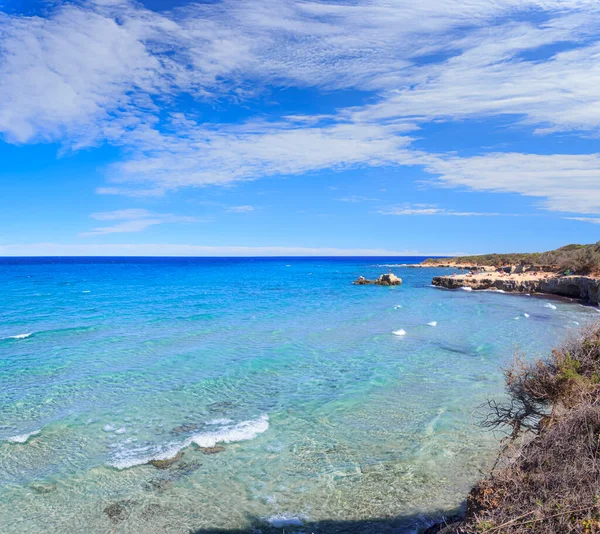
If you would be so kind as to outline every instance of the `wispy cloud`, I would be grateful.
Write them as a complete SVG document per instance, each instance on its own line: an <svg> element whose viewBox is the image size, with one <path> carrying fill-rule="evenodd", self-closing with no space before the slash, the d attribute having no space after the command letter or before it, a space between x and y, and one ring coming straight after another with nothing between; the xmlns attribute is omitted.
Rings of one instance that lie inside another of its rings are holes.
<svg viewBox="0 0 600 534"><path fill-rule="evenodd" d="M379 199L367 197L365 196L355 195L351 195L353 196L349 196L336 199L342 202L357 203L375 201L379 201Z"/></svg>
<svg viewBox="0 0 600 534"><path fill-rule="evenodd" d="M599 3L585 0L420 0L359 0L349 3L254 0L196 4L178 10L156 13L133 1L96 1L54 4L46 18L0 14L0 132L10 142L54 141L73 149L106 142L123 149L124 159L107 169L109 184L98 193L154 197L179 188L219 185L277 175L296 175L320 169L340 169L365 166L422 165L445 185L491 192L510 192L539 198L545 209L577 213L600 213L599 155L568 155L494 154L465 158L450 154L429 154L414 148L412 135L424 122L500 116L540 134L565 130L596 136L600 123ZM272 86L367 90L373 94L369 104L312 116L288 115L269 122L251 119L242 124L208 124L178 108L176 96L188 95L197 101L223 99L229 102L243 101ZM124 219L122 223L92 230L89 234L137 231L166 221L162 215ZM533 10L539 15L533 21L524 21Z"/></svg>
<svg viewBox="0 0 600 534"><path fill-rule="evenodd" d="M383 209L377 212L384 215L409 216L456 216L460 217L483 216L514 216L514 214L508 214L488 212L464 212L444 209L437 206L438 205L424 204L405 204L401 206L394 206Z"/></svg>
<svg viewBox="0 0 600 534"><path fill-rule="evenodd" d="M475 191L513 193L539 198L541 207L551 211L582 213L600 213L600 154L578 155L539 155L516 153L492 153L487 155L466 158L450 157L440 157L430 158L427 168L431 173L439 175L439 179L446 185L464 187Z"/></svg>
<svg viewBox="0 0 600 534"><path fill-rule="evenodd" d="M83 237L88 237L118 233L126 233L139 232L153 226L165 223L191 223L201 221L198 218L186 216L179 216L168 214L153 213L144 209L128 209L106 212L93 213L89 216L95 220L108 221L114 221L118 220L123 221L110 226L93 228L89 231L78 234Z"/></svg>
<svg viewBox="0 0 600 534"><path fill-rule="evenodd" d="M255 211L254 207L250 205L243 205L239 206L232 206L228 208L227 209L228 212L235 213L247 213Z"/></svg>
<svg viewBox="0 0 600 534"><path fill-rule="evenodd" d="M565 217L564 219L568 220L572 220L589 223L594 224L600 224L600 218L577 217L576 217Z"/></svg>

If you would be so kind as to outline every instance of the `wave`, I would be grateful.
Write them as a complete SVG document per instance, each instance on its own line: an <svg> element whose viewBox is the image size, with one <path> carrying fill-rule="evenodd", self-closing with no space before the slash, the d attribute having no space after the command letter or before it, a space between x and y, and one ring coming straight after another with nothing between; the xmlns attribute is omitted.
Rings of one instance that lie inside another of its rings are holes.
<svg viewBox="0 0 600 534"><path fill-rule="evenodd" d="M396 305L395 304L394 309L399 309L403 307L400 305Z"/></svg>
<svg viewBox="0 0 600 534"><path fill-rule="evenodd" d="M397 336L402 336L406 335L406 331L403 329L399 329L401 330L393 331L392 333Z"/></svg>
<svg viewBox="0 0 600 534"><path fill-rule="evenodd" d="M433 321L428 323L427 322L428 326L436 327L437 325L437 321Z"/></svg>
<svg viewBox="0 0 600 534"><path fill-rule="evenodd" d="M554 310L558 309L557 308L557 306L553 304L549 303L548 303L544 305L544 307Z"/></svg>
<svg viewBox="0 0 600 534"><path fill-rule="evenodd" d="M12 443L24 444L25 443L32 437L41 433L41 429L30 432L28 433L27 433L6 438L5 441Z"/></svg>
<svg viewBox="0 0 600 534"><path fill-rule="evenodd" d="M8 336L5 338L2 339L12 339L16 340L23 339L30 337L33 333L32 332L28 333L20 334L12 336Z"/></svg>
<svg viewBox="0 0 600 534"><path fill-rule="evenodd" d="M174 458L182 450L194 444L200 447L213 447L219 443L231 443L252 440L267 430L269 426L269 418L267 414L263 414L258 419L244 421L234 425L227 425L218 430L214 431L195 434L181 443L171 443L161 449L148 447L125 451L116 455L114 460L108 464L112 467L121 470L148 463L153 460L168 460Z"/></svg>
<svg viewBox="0 0 600 534"><path fill-rule="evenodd" d="M523 314L525 318L529 318L531 316L527 313L525 313Z"/></svg>
<svg viewBox="0 0 600 534"><path fill-rule="evenodd" d="M215 419L207 422L205 423L208 425L228 425L234 422L230 419Z"/></svg>
<svg viewBox="0 0 600 534"><path fill-rule="evenodd" d="M470 292L473 291L473 288L468 286L464 286L460 288L464 291Z"/></svg>

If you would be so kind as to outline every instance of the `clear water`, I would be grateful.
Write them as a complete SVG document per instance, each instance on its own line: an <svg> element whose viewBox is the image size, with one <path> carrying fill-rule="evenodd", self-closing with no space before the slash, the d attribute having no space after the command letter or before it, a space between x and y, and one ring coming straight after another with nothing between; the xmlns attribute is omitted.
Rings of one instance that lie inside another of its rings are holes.
<svg viewBox="0 0 600 534"><path fill-rule="evenodd" d="M276 527L278 532L304 522L313 530L368 532L367 519L390 519L395 532L411 532L424 522L419 518L455 510L497 451L497 437L478 429L473 411L488 397L502 393L501 367L511 361L515 348L531 357L545 353L570 331L598 316L596 310L572 302L485 292L447 291L430 287L431 276L448 272L440 269L393 268L405 284L392 288L351 285L356 276L374 277L388 270L388 263L417 262L420 258L364 258L310 259L258 259L0 260L0 533L179 533ZM165 470L146 464L149 459L173 457L180 450L184 455ZM226 450L208 455L199 447L217 444Z"/></svg>

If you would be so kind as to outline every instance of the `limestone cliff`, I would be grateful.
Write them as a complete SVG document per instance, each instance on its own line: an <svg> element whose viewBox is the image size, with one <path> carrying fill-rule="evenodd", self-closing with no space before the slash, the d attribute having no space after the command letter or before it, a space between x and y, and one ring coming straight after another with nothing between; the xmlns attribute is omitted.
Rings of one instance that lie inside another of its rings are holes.
<svg viewBox="0 0 600 534"><path fill-rule="evenodd" d="M432 285L452 289L457 289L463 287L469 287L474 290L495 289L509 292L532 293L544 293L580 299L585 302L600 304L600 278L585 276L563 276L541 277L536 279L500 278L487 277L483 275L478 277L456 276L438 276L433 278Z"/></svg>

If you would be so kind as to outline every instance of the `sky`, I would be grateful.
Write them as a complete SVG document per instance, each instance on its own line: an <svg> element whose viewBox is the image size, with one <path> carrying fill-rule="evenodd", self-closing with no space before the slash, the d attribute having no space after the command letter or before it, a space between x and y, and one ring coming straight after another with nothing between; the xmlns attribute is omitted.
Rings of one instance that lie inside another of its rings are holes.
<svg viewBox="0 0 600 534"><path fill-rule="evenodd" d="M148 0L137 2L126 0L0 0L0 256L111 255L273 256L302 255L433 255L548 250L570 243L591 243L600 240L600 3L596 0L289 0Z"/></svg>

